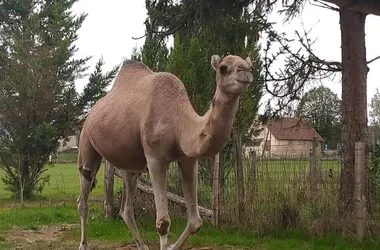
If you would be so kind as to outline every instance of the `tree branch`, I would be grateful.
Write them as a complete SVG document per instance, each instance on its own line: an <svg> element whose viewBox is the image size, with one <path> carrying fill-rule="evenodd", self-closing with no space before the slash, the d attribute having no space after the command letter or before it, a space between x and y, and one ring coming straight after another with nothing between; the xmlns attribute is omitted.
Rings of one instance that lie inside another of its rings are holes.
<svg viewBox="0 0 380 250"><path fill-rule="evenodd" d="M373 62L379 59L380 59L380 56L378 56L368 61L367 64L368 65Z"/></svg>
<svg viewBox="0 0 380 250"><path fill-rule="evenodd" d="M334 7L319 0L309 0L309 3L314 6L327 9L329 10L336 11L338 12L339 10L339 8ZM317 3L313 3L310 1L313 1Z"/></svg>

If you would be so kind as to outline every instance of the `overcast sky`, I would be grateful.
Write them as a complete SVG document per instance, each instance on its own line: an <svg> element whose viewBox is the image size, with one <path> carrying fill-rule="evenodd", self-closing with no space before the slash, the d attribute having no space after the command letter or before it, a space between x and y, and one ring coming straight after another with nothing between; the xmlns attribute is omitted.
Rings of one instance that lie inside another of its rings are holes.
<svg viewBox="0 0 380 250"><path fill-rule="evenodd" d="M89 72L92 71L97 60L103 55L105 62L105 69L109 70L115 65L120 64L123 58L129 57L133 47L143 45L145 39L133 40L132 37L138 37L144 34L144 22L146 18L145 0L106 0L80 0L73 6L73 12L79 14L85 11L88 15L79 31L79 38L76 44L79 49L76 56L81 57L90 56L94 57L89 62L90 67ZM311 38L318 38L314 46L315 52L321 59L341 61L341 46L339 20L339 13L307 4L300 18L294 19L291 24L283 25L277 14L273 14L270 20L275 20L280 22L277 26L281 31L285 31L289 34L294 34L294 30L302 30L302 22L306 29L313 28L311 34ZM368 60L380 55L380 35L379 31L380 23L380 16L368 15L366 21L366 37L367 59ZM368 102L370 101L376 88L380 82L380 60L369 65L370 69L368 76L367 86ZM340 96L341 94L341 77L339 76L332 81L325 81L323 84L329 87ZM77 82L77 90L81 91L88 79L82 79Z"/></svg>

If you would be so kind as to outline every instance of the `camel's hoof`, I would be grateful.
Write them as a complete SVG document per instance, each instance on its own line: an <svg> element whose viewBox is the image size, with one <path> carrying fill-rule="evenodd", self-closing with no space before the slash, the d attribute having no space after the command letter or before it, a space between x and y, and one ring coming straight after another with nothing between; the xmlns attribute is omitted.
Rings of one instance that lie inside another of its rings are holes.
<svg viewBox="0 0 380 250"><path fill-rule="evenodd" d="M82 245L82 243L79 247L79 250L88 250L88 246L86 245Z"/></svg>

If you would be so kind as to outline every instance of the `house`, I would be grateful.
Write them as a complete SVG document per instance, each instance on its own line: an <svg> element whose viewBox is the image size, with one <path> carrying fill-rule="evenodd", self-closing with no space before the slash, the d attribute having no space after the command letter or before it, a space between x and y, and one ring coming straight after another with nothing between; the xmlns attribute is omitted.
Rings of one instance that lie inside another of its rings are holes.
<svg viewBox="0 0 380 250"><path fill-rule="evenodd" d="M261 124L255 126L256 135L252 136L250 142L246 144L245 151L246 156L248 156L250 150L254 150L258 156L264 156L270 158L292 158L305 159L310 156L310 153L312 149L313 141L313 137L316 137L317 148L317 153L321 153L323 149L323 144L324 140L304 119L289 117L281 117L268 121L265 125Z"/></svg>
<svg viewBox="0 0 380 250"><path fill-rule="evenodd" d="M57 151L58 153L70 151L75 151L78 149L80 132L79 130L73 130L69 132L68 136L64 139L63 138L58 141L59 143L59 145Z"/></svg>

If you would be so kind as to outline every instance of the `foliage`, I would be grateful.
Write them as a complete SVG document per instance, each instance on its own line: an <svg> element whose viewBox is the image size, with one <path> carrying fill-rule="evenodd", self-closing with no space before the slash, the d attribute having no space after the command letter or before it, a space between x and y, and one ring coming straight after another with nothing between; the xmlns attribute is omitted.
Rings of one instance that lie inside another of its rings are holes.
<svg viewBox="0 0 380 250"><path fill-rule="evenodd" d="M299 104L297 108L296 114L298 117L306 119L309 123L322 137L329 146L330 149L336 149L337 143L341 142L340 141L341 127L341 101L338 96L338 95L332 92L330 88L323 86L313 88L304 95L301 99Z"/></svg>
<svg viewBox="0 0 380 250"><path fill-rule="evenodd" d="M228 1L214 2L185 1L177 4L169 1L147 1L146 6L148 13L146 24L146 37L153 35L158 39L163 39L169 35L174 34L174 46L170 52L167 70L174 74L182 80L187 90L190 101L198 114L202 115L209 109L212 96L215 90L215 73L210 64L211 56L217 54L223 57L229 54L233 54L245 57L250 56L253 63L254 82L247 92L241 97L239 109L234 124L234 131L244 136L248 130L258 110L258 106L262 95L262 82L261 71L262 67L259 56L259 49L257 45L258 33L263 30L266 24L263 20L262 11L257 7L252 8L252 1L244 1L226 2ZM212 161L206 159L200 161L200 175L203 182L211 184L208 180L210 180ZM233 151L233 144L228 142L224 149L226 159L231 158ZM240 144L238 153L242 152Z"/></svg>
<svg viewBox="0 0 380 250"><path fill-rule="evenodd" d="M226 1L183 1L179 3L166 0L155 1L151 0L145 2L148 13L147 23L154 24L150 30L148 24L145 35L154 34L161 39L180 32L182 38L190 40L191 36L200 32L204 42L203 46L212 48L212 53L223 55L229 54L244 54L242 44L255 44L261 33L267 41L264 45L264 55L262 59L262 71L263 85L266 91L272 96L267 103L264 117L282 115L286 114L291 104L298 99L305 86L318 80L333 76L337 72L341 71L341 62L328 62L320 58L313 52L312 46L314 41L308 37L308 32L304 31L303 36L300 32L296 32L297 40L289 38L289 34L279 33L273 28L273 23L268 22L268 15L277 7L279 13L284 15L284 20L289 21L294 17L300 14L307 1L301 0L276 0L272 1L252 0ZM278 61L285 61L285 66L280 69L276 67ZM299 46L293 46L298 42Z"/></svg>
<svg viewBox="0 0 380 250"><path fill-rule="evenodd" d="M132 60L140 61L146 65L152 70L158 72L166 71L169 51L164 40L159 38L154 34L149 34L146 38L143 46L139 50L135 47L132 52L131 59ZM148 24L145 25L148 26Z"/></svg>
<svg viewBox="0 0 380 250"><path fill-rule="evenodd" d="M98 100L107 94L107 90L106 89L115 77L119 67L115 66L111 71L103 73L102 67L104 66L104 61L101 57L96 64L94 72L89 76L89 82L85 86L83 92L79 97L78 106L83 108L83 115L82 120L84 120L87 115L89 111L95 104Z"/></svg>
<svg viewBox="0 0 380 250"><path fill-rule="evenodd" d="M376 136L380 138L380 93L379 89L376 89L375 92L374 96L372 98L369 107L370 105L369 117L370 115L370 125L373 126L374 132Z"/></svg>
<svg viewBox="0 0 380 250"><path fill-rule="evenodd" d="M164 41L162 40L155 39L155 37L153 36L148 36L146 39L144 44L142 48L141 57L141 61L144 63L154 71L165 71L166 67L167 59L169 51L168 50Z"/></svg>
<svg viewBox="0 0 380 250"><path fill-rule="evenodd" d="M198 114L203 115L209 108L210 101L212 97L213 90L215 90L215 85L214 74L210 64L210 57L207 56L207 50L201 43L200 39L195 34L191 37L189 42L178 33L175 36L173 48L169 56L167 70L177 76L184 83L191 103Z"/></svg>
<svg viewBox="0 0 380 250"><path fill-rule="evenodd" d="M373 148L370 157L369 176L370 180L371 192L371 197L374 201L379 202L380 200L380 147L378 143L374 149Z"/></svg>
<svg viewBox="0 0 380 250"><path fill-rule="evenodd" d="M34 193L40 192L49 179L49 175L44 175L45 167L49 155L57 148L59 139L65 136L66 132L78 124L78 118L90 101L99 97L97 91L102 88L96 83L90 83L85 89L84 95L78 95L75 88L75 80L82 75L87 68L85 64L89 58L73 59L74 53L78 50L74 44L78 37L77 32L85 18L85 14L74 16L70 9L77 0L40 1L14 0L5 0L0 2L1 15L0 36L0 63L1 67L0 80L0 167L6 172L6 176L2 179L7 185L7 189L17 195L22 193L24 198L29 198ZM99 75L95 74L90 81L94 82Z"/></svg>

